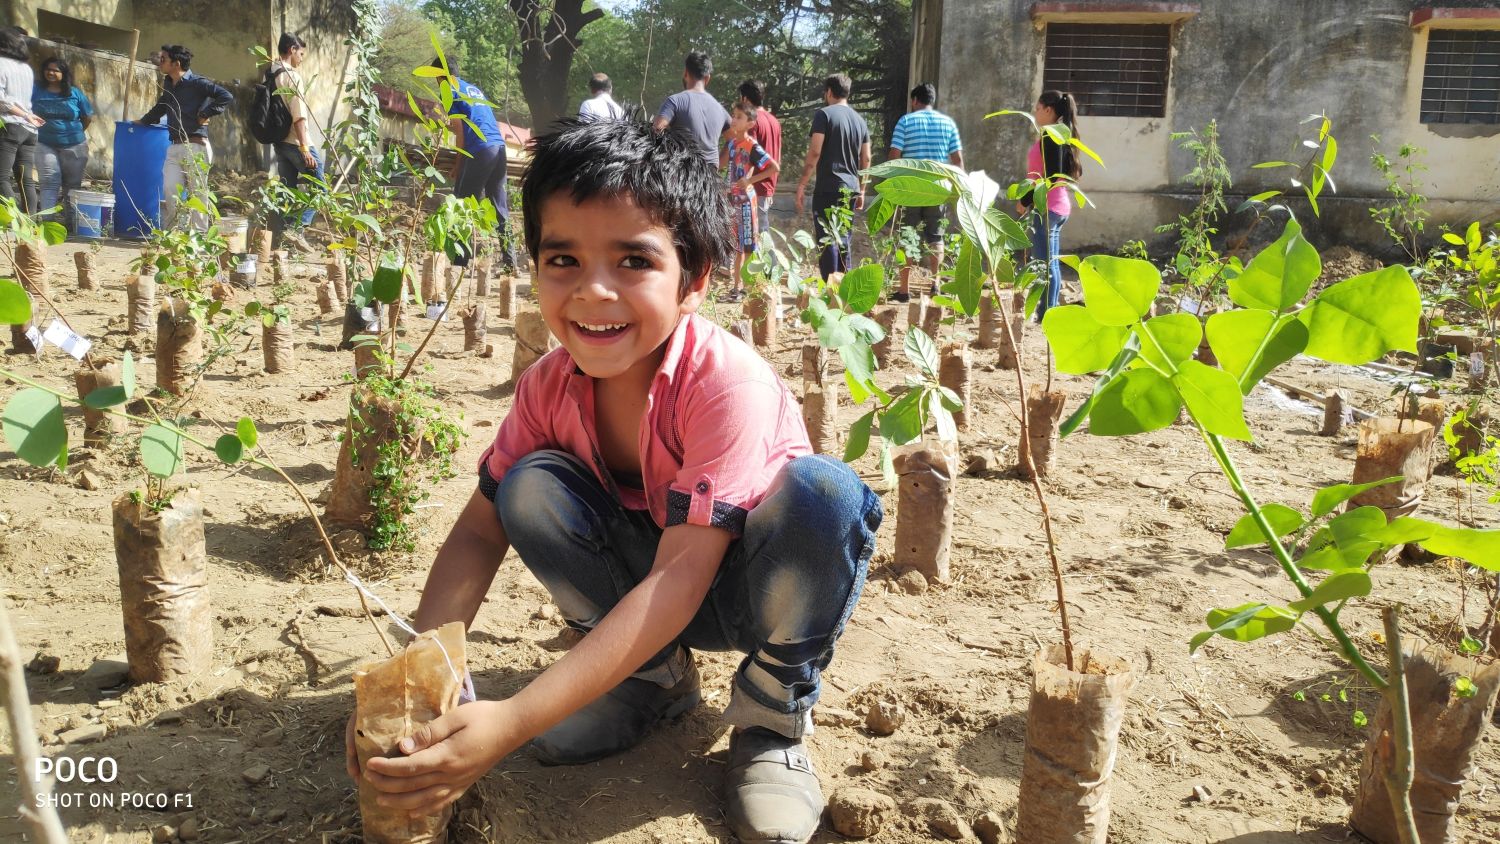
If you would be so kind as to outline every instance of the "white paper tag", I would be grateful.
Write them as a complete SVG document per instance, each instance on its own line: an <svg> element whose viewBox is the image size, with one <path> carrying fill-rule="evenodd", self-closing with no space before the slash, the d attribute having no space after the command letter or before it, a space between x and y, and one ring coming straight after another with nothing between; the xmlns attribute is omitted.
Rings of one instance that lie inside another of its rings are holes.
<svg viewBox="0 0 1500 844"><path fill-rule="evenodd" d="M1204 303L1185 296L1180 299L1180 307L1183 312L1201 316L1204 308Z"/></svg>
<svg viewBox="0 0 1500 844"><path fill-rule="evenodd" d="M440 302L428 303L426 315L428 319L435 320L448 321L447 311L447 307L446 303Z"/></svg>
<svg viewBox="0 0 1500 844"><path fill-rule="evenodd" d="M1483 353L1478 351L1470 353L1469 360L1469 373L1471 377L1477 378L1481 377L1485 374L1487 362Z"/></svg>
<svg viewBox="0 0 1500 844"><path fill-rule="evenodd" d="M76 359L81 360L91 347L92 342L69 329L58 319L54 319L42 335L42 339L55 346Z"/></svg>
<svg viewBox="0 0 1500 844"><path fill-rule="evenodd" d="M25 335L31 343L36 352L40 354L44 346L44 336L41 330L34 325L26 327Z"/></svg>
<svg viewBox="0 0 1500 844"><path fill-rule="evenodd" d="M378 309L373 307L366 307L359 310L359 316L365 327L365 332L378 334L380 329L380 315Z"/></svg>

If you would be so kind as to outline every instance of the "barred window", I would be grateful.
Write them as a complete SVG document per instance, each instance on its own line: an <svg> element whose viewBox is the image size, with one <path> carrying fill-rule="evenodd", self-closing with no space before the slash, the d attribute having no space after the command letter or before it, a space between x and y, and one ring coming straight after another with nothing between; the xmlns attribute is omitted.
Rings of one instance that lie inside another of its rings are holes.
<svg viewBox="0 0 1500 844"><path fill-rule="evenodd" d="M1170 56L1170 24L1088 24L1052 23L1047 26L1043 82L1044 89L1055 89L1074 94L1082 114L1090 116L1164 117Z"/></svg>
<svg viewBox="0 0 1500 844"><path fill-rule="evenodd" d="M1419 118L1422 123L1485 124L1500 124L1500 31L1488 30L1438 30L1430 31L1424 74Z"/></svg>

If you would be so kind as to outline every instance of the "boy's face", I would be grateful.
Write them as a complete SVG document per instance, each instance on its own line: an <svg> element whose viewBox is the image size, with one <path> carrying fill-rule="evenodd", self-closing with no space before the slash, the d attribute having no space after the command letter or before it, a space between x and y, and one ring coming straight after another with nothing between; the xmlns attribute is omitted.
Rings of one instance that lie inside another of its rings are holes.
<svg viewBox="0 0 1500 844"><path fill-rule="evenodd" d="M630 200L621 198L595 198L576 205L565 192L545 199L540 216L542 230L537 258L538 300L547 325L585 374L602 379L631 373L649 381L660 361L662 347L682 317L697 310L705 295L709 275L696 279L685 297L678 298L683 273L671 231Z"/></svg>
<svg viewBox="0 0 1500 844"><path fill-rule="evenodd" d="M737 137L742 137L747 134L751 126L751 121L741 109L734 109L731 115L730 131Z"/></svg>

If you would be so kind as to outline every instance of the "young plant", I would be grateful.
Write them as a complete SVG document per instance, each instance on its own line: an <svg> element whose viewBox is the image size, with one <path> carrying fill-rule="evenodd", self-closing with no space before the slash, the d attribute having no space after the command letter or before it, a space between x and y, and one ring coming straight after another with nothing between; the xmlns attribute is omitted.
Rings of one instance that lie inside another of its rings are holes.
<svg viewBox="0 0 1500 844"><path fill-rule="evenodd" d="M1370 209L1370 214L1395 245L1403 251L1412 264L1422 263L1421 240L1429 214L1425 207L1428 198L1423 194L1420 174L1428 169L1423 162L1426 150L1405 142L1398 148L1395 161L1388 158L1379 150L1380 137L1372 134L1371 139L1376 148L1371 155L1371 164L1385 182L1390 199L1387 204Z"/></svg>
<svg viewBox="0 0 1500 844"><path fill-rule="evenodd" d="M1219 135L1216 121L1211 120L1201 131L1195 128L1187 132L1172 134L1171 138L1194 157L1194 167L1185 177L1185 181L1198 187L1200 192L1197 203L1191 212L1175 221L1155 228L1158 233L1172 233L1178 236L1178 248L1171 266L1176 281L1168 290L1180 301L1185 294L1191 302L1206 303L1215 307L1223 301L1224 282L1244 269L1238 257L1222 257L1214 248L1212 239L1218 232L1217 221L1228 212L1223 197L1232 184L1227 163L1219 146Z"/></svg>

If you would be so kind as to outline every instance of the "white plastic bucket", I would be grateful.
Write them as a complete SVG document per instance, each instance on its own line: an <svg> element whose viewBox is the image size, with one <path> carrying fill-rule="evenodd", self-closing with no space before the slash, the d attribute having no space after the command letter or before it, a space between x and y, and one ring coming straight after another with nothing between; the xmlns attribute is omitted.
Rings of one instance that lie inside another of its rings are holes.
<svg viewBox="0 0 1500 844"><path fill-rule="evenodd" d="M247 251L249 223L248 218L232 216L223 216L218 223L218 229L226 240L228 253L243 253Z"/></svg>
<svg viewBox="0 0 1500 844"><path fill-rule="evenodd" d="M74 234L80 237L97 239L103 236L108 227L115 203L113 195L83 190L74 190L69 194L74 207Z"/></svg>

